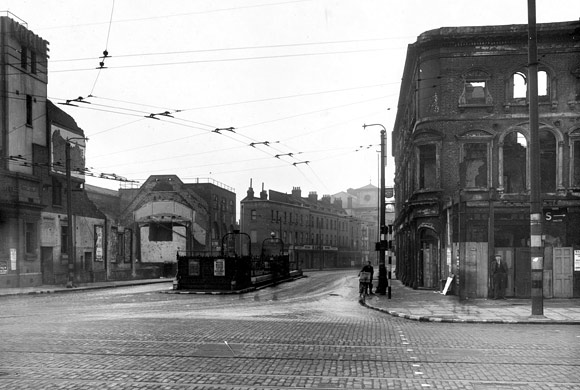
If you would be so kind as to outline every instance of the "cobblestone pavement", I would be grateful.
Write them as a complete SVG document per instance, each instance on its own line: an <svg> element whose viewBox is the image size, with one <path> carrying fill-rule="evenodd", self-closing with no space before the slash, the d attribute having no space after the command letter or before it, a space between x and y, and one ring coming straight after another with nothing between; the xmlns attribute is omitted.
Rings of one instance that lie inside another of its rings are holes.
<svg viewBox="0 0 580 390"><path fill-rule="evenodd" d="M222 389L226 390L307 389L577 389L580 382L580 328L567 325L459 324L410 321L361 306L357 300L356 279L351 272L316 272L303 279L245 294L224 296L163 294L171 285L161 284L59 294L0 297L0 389Z"/></svg>

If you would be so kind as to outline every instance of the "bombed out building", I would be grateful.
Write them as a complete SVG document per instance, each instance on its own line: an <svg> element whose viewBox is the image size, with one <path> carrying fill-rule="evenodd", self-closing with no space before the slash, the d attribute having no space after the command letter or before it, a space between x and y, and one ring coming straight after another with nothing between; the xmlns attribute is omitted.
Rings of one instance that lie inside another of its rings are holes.
<svg viewBox="0 0 580 390"><path fill-rule="evenodd" d="M507 296L529 297L531 292L530 234L530 137L527 71L528 42L527 25L500 26L441 28L423 33L408 48L392 141L392 150L396 165L395 189L397 217L395 223L398 279L415 288L441 289L442 280L453 275L453 291L462 297L487 297L490 291L490 256L500 253L508 264ZM580 297L580 21L537 24L538 54L539 124L543 244L544 250L543 285L544 297Z"/></svg>

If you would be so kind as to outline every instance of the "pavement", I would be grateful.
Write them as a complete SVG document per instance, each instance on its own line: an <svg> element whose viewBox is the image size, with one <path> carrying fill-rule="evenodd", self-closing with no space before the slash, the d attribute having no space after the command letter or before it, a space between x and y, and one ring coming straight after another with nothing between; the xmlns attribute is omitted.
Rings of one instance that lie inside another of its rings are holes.
<svg viewBox="0 0 580 390"><path fill-rule="evenodd" d="M363 304L368 308L411 320L433 322L458 323L522 324L545 324L580 325L580 298L560 299L543 299L543 315L532 315L532 299L508 298L504 300L482 299L470 299L460 300L458 296L441 294L439 291L414 289L404 286L399 280L391 280L391 299L388 298L388 293L384 295L370 295Z"/></svg>
<svg viewBox="0 0 580 390"><path fill-rule="evenodd" d="M545 324L580 325L580 298L562 299L543 299L543 315L532 315L532 308L531 299L509 299L503 300L481 299L473 299L461 300L455 295L444 295L437 291L429 290L413 289L405 286L398 280L391 280L391 299L388 294L382 295L371 294L362 304L370 309L377 310L395 317L418 321L452 323L526 324ZM85 284L70 288L63 286L46 286L15 288L0 288L0 297L20 295L62 293L158 283L168 283L168 289L172 288L172 278L153 279L122 281L113 281ZM216 294L221 292L212 292Z"/></svg>

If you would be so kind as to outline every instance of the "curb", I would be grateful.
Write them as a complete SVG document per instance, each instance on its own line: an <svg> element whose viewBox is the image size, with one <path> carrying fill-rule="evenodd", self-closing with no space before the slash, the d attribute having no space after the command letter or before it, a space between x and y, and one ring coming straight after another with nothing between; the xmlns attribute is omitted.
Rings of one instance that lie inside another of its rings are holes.
<svg viewBox="0 0 580 390"><path fill-rule="evenodd" d="M96 285L97 286L92 285L75 287L69 288L56 288L52 289L42 290L23 292L0 293L0 298L5 297L24 295L37 295L54 294L85 291L94 290L125 287L144 285L166 283L172 282L172 279L160 279L158 280L138 281L122 284Z"/></svg>
<svg viewBox="0 0 580 390"><path fill-rule="evenodd" d="M479 324L499 324L542 325L546 324L553 325L580 325L580 321L570 320L555 320L549 319L523 320L497 320L475 319L446 318L426 316L421 316L401 313L391 310L376 307L369 305L365 302L358 301L361 305L373 310L385 313L395 317L422 322L444 323Z"/></svg>

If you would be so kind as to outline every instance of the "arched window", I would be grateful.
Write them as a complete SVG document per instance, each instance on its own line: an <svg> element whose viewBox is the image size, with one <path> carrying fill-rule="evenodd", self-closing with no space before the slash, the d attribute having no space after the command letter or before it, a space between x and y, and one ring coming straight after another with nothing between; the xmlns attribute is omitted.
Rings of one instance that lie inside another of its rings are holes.
<svg viewBox="0 0 580 390"><path fill-rule="evenodd" d="M539 72L538 70L538 96L541 97L548 97L549 83L548 73L544 70L540 70Z"/></svg>
<svg viewBox="0 0 580 390"><path fill-rule="evenodd" d="M570 159L571 171L570 176L571 186L575 188L580 188L580 129L576 129L570 133L570 153L571 155Z"/></svg>
<svg viewBox="0 0 580 390"><path fill-rule="evenodd" d="M528 97L528 90L529 86L527 73L521 71L517 71L512 74L509 87L510 91L509 96L511 100L520 100L523 104ZM549 100L550 96L550 80L549 73L545 70L539 70L537 76L538 97L544 101Z"/></svg>
<svg viewBox="0 0 580 390"><path fill-rule="evenodd" d="M555 136L549 131L544 129L539 129L540 155L540 188L543 193L556 191L557 167L557 144Z"/></svg>
<svg viewBox="0 0 580 390"><path fill-rule="evenodd" d="M514 193L525 192L527 188L527 177L526 173L527 161L527 141L525 137L521 132L514 131L505 136L503 143L503 179L504 191L508 193Z"/></svg>
<svg viewBox="0 0 580 390"><path fill-rule="evenodd" d="M512 77L512 86L513 90L512 97L514 99L518 99L523 98L524 100L527 96L527 78L525 74L521 72L515 72Z"/></svg>

